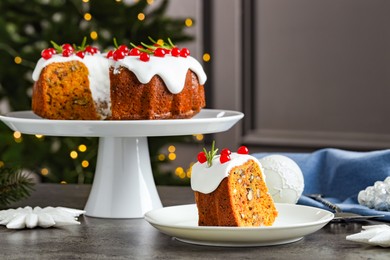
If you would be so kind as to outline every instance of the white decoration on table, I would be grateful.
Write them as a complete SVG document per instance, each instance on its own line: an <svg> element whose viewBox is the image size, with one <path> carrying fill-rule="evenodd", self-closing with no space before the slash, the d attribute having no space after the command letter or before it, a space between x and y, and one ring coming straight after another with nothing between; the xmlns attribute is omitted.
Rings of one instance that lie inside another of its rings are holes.
<svg viewBox="0 0 390 260"><path fill-rule="evenodd" d="M265 180L270 193L275 202L280 203L285 203L296 204L303 191L304 187L304 181L303 174L299 166L291 159L287 157L282 155L275 154L264 157L259 160L264 170Z"/></svg>
<svg viewBox="0 0 390 260"><path fill-rule="evenodd" d="M9 209L0 211L0 225L5 225L7 228L12 229L34 228L38 226L43 228L54 227L59 227L69 225L81 224L77 220L78 216L86 212L82 210L68 208L64 207L44 207L46 208L37 207L33 208L29 206L28 207L13 209Z"/></svg>
<svg viewBox="0 0 390 260"><path fill-rule="evenodd" d="M367 187L366 189L359 192L358 196L358 200L359 204L378 210L386 211L390 211L390 176L383 181L378 181L372 186Z"/></svg>
<svg viewBox="0 0 390 260"><path fill-rule="evenodd" d="M347 240L362 243L366 243L372 245L384 247L390 247L390 226L383 224L382 225L378 225L364 226L362 228L363 230L359 233L347 236L346 238Z"/></svg>

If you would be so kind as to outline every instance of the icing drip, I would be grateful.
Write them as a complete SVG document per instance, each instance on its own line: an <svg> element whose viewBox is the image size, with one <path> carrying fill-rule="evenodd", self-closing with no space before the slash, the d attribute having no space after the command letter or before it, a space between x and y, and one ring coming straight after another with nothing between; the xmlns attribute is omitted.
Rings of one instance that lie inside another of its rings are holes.
<svg viewBox="0 0 390 260"><path fill-rule="evenodd" d="M207 78L205 73L200 63L192 57L188 56L187 58L177 57L167 55L163 58L159 57L151 56L148 62L141 61L138 56L127 56L123 59L116 61L111 60L111 65L115 67L114 73L118 73L118 68L122 66L133 72L141 83L145 84L149 82L155 74L161 77L168 89L173 95L181 92L185 83L185 79L188 69L194 72L198 77L199 82L202 86L206 82Z"/></svg>
<svg viewBox="0 0 390 260"><path fill-rule="evenodd" d="M225 163L221 164L219 160L220 155L215 156L213 159L212 166L208 168L207 163L202 163L197 162L192 166L191 181L191 187L194 191L198 191L202 193L207 194L213 192L219 185L222 180L229 175L229 173L232 168L243 164L249 160L253 160L258 163L261 169L262 169L260 162L254 157L250 155L246 155L234 153L230 154L231 160Z"/></svg>

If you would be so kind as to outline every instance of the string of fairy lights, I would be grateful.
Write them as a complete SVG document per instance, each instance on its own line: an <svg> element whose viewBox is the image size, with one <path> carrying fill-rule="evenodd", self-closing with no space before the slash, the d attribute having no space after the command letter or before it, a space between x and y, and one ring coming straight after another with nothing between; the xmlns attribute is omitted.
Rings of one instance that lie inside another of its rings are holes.
<svg viewBox="0 0 390 260"><path fill-rule="evenodd" d="M89 160L85 159L80 160L80 156L88 150L88 147L84 144L80 144L69 151L69 157L74 160L79 160L81 168L88 168L90 164ZM177 147L173 145L169 145L165 150L161 151L157 158L161 162L168 160L173 161L177 160ZM191 169L193 162L187 167L176 166L174 173L178 178L182 179L191 178ZM84 5L82 16L85 22L93 22L93 15L89 11L90 0L81 0L85 6ZM11 48L10 47L9 54L13 56L15 64L19 65L25 62L22 57ZM15 143L23 143L23 135L20 131L16 131L12 133ZM89 36L91 40L96 41L99 36L99 32L91 29ZM147 21L147 14L141 12L137 14L137 19L140 21ZM200 143L204 140L204 136L201 134L197 134L193 136L194 141ZM206 52L202 54L202 58L204 62L210 62L211 58L211 54ZM46 176L50 174L50 169L43 167L40 170L39 175ZM190 18L186 18L184 22L186 27L193 27L193 20ZM34 136L40 140L44 140L44 136L38 134ZM154 0L147 0L147 3L151 6L154 2ZM0 168L5 166L5 163L0 159ZM66 181L59 181L63 184L66 184ZM163 40L159 38L158 42L163 42ZM122 2L122 0L114 0L117 2ZM139 0L134 0L132 1L136 2Z"/></svg>

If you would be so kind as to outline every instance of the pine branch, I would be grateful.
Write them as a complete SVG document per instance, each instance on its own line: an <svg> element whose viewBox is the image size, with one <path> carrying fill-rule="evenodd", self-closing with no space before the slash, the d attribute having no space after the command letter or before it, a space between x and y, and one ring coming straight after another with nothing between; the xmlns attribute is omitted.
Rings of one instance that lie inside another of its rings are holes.
<svg viewBox="0 0 390 260"><path fill-rule="evenodd" d="M22 173L22 171L8 168L1 167L0 170L0 207L3 207L13 202L16 202L29 196L31 191L33 191L33 186L34 184L32 180Z"/></svg>

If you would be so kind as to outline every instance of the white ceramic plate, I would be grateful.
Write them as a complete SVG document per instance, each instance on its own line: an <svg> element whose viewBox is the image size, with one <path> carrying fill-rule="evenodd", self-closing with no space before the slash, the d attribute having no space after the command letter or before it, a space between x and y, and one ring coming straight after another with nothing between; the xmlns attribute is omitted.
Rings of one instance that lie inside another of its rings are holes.
<svg viewBox="0 0 390 260"><path fill-rule="evenodd" d="M4 116L0 115L0 119L12 129L27 134L36 134L60 136L74 136L97 137L130 137L182 135L197 134L204 133L202 134L221 132L225 131L229 129L245 115L243 113L234 111L210 109L202 109L199 114L190 119L145 120L98 121L92 120L51 120L43 119L30 111L11 112Z"/></svg>
<svg viewBox="0 0 390 260"><path fill-rule="evenodd" d="M276 204L279 214L273 226L267 227L210 227L198 226L198 216L196 204L167 207L150 211L145 214L145 220L160 231L181 241L195 244L217 246L230 246L235 247L276 245L290 243L298 241L306 235L310 234L320 229L333 219L334 215L330 212L322 209L305 206L292 204Z"/></svg>

